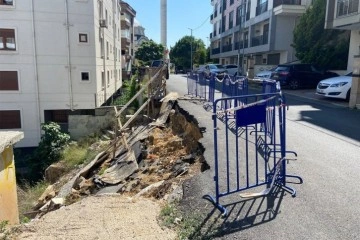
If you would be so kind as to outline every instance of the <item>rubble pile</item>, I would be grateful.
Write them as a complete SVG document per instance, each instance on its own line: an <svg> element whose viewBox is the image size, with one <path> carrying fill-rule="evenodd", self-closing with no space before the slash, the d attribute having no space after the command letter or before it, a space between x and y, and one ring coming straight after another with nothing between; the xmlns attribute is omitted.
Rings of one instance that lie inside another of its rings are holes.
<svg viewBox="0 0 360 240"><path fill-rule="evenodd" d="M58 185L60 180L49 187L40 198L38 204L33 208L38 218L46 213L62 206L70 204L84 197L91 195L111 193L121 193L131 197L143 196L158 199L174 199L174 193L181 197L182 189L182 181L208 168L207 164L202 156L203 150L198 140L203 136L196 123L182 112L176 102L176 97L172 96L162 102L160 112L157 119L148 124L131 127L131 131L126 134L129 150L122 145L118 146L113 152L109 151L100 152L90 163L79 171L60 187L53 187ZM59 168L51 166L52 170Z"/></svg>

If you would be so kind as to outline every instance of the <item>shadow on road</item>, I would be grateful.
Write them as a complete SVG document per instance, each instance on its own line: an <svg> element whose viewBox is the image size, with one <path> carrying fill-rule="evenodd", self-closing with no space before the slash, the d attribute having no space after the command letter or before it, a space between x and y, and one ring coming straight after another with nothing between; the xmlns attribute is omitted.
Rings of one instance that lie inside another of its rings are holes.
<svg viewBox="0 0 360 240"><path fill-rule="evenodd" d="M211 239L221 237L266 223L275 219L280 211L280 205L286 192L278 188L274 188L274 190L266 196L264 197L253 198L235 202L228 204L222 205L228 209L228 214L225 218L217 208L215 208L204 217L198 227L188 239Z"/></svg>

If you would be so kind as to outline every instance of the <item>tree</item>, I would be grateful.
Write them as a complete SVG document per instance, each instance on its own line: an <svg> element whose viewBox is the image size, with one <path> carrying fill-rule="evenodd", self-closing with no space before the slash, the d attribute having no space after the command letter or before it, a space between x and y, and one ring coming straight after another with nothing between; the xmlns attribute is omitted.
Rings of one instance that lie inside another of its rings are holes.
<svg viewBox="0 0 360 240"><path fill-rule="evenodd" d="M207 55L205 46L204 42L200 39L196 39L192 36L185 36L176 42L174 46L170 50L170 56L171 62L178 66L183 66L183 67L191 69L191 47L193 51L192 59L193 64L197 65L200 64L204 64L206 61L206 57Z"/></svg>
<svg viewBox="0 0 360 240"><path fill-rule="evenodd" d="M314 63L321 67L329 69L346 69L348 56L349 43L350 35L349 31L340 30L324 29L326 6L326 0L314 0L312 6L308 8L305 14L300 19L299 24L295 27L293 43L292 45L296 51L296 56L301 62Z"/></svg>
<svg viewBox="0 0 360 240"><path fill-rule="evenodd" d="M156 60L161 59L163 58L164 50L165 50L163 45L155 43L153 40L148 40L150 41L143 42L138 49L135 54L135 57L139 60L141 65L150 65L152 60Z"/></svg>

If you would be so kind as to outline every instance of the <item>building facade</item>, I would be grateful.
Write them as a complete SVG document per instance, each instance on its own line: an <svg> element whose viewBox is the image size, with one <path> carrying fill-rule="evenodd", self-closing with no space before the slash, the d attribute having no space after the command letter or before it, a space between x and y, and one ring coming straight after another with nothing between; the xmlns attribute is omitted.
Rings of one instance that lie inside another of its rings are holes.
<svg viewBox="0 0 360 240"><path fill-rule="evenodd" d="M122 77L124 78L122 79L130 79L131 75L132 66L134 57L134 24L136 13L136 11L127 3L123 1L121 1L121 47L122 45L121 51L123 63L122 67L123 73Z"/></svg>
<svg viewBox="0 0 360 240"><path fill-rule="evenodd" d="M242 67L245 71L250 68L258 66L270 67L278 64L296 61L294 49L291 46L293 39L293 31L301 15L305 13L307 7L311 4L311 0L275 0L271 1L261 0L210 0L214 10L209 19L213 25L213 29L210 35L211 47L211 59L219 59L219 64L238 64L239 61L243 63Z"/></svg>
<svg viewBox="0 0 360 240"><path fill-rule="evenodd" d="M0 130L24 131L24 138L16 147L24 147L37 146L41 136L41 124L50 121L56 121L66 127L69 114L91 113L94 109L104 104L122 85L121 50L121 44L120 3L115 0L27 0L0 0Z"/></svg>
<svg viewBox="0 0 360 240"><path fill-rule="evenodd" d="M348 60L347 71L349 72L353 72L352 84L351 89L349 107L356 107L360 109L360 13L360 7L359 0L327 0L325 26L328 29L332 29L351 30L351 31Z"/></svg>

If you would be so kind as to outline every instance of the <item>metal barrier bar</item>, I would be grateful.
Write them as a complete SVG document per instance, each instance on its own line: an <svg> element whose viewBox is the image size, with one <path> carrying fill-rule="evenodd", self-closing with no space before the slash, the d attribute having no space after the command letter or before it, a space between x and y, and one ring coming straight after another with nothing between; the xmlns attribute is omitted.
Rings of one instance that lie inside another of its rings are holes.
<svg viewBox="0 0 360 240"><path fill-rule="evenodd" d="M296 190L286 185L286 177L297 178L302 184L302 177L286 174L286 154L294 152L286 152L285 105L281 93L274 89L272 85L266 85L265 90L273 93L267 93L239 96L234 96L222 98L215 100L213 104L213 115L215 166L215 173L214 177L215 185L215 197L208 195L203 197L210 201L225 215L227 214L226 208L221 205L219 201L220 198L234 193L251 189L264 185L268 187L261 192L243 193L240 194L241 197L249 197L264 196L273 190L274 185L281 188L295 196ZM237 134L239 128L244 128L243 135L234 134L233 128ZM242 103L235 106L230 103ZM275 121L277 115L280 117ZM276 123L279 124L276 128Z"/></svg>

